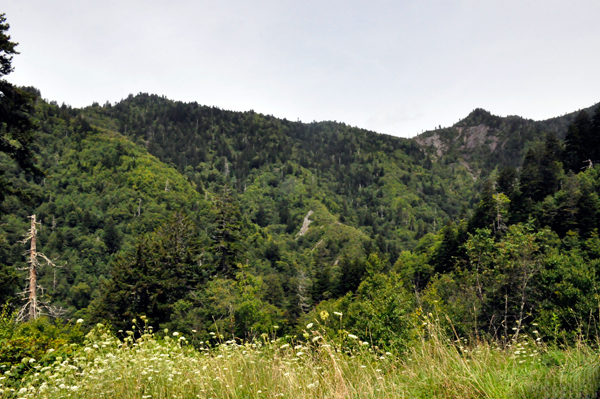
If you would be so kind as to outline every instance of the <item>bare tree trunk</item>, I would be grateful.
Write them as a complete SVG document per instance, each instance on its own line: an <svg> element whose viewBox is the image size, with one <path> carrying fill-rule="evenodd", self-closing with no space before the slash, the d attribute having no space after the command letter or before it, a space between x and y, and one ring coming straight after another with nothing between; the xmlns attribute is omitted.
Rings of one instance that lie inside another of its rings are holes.
<svg viewBox="0 0 600 399"><path fill-rule="evenodd" d="M37 279L36 268L37 258L36 243L37 239L36 220L36 215L31 215L31 223L30 234L31 238L30 245L30 257L29 261L30 265L29 272L29 319L36 319L38 316L37 308L38 310L37 299Z"/></svg>
<svg viewBox="0 0 600 399"><path fill-rule="evenodd" d="M26 304L21 308L17 315L17 320L21 321L27 318L30 320L36 319L42 315L41 307L43 307L49 310L51 315L58 316L64 313L63 309L51 306L46 303L40 302L37 295L37 268L41 266L38 258L42 258L48 266L57 267L54 263L42 253L37 251L37 240L36 215L30 216L31 222L30 230L25 234L25 238L20 242L25 244L30 240L30 249L28 252L29 257L28 261L29 265L29 281L28 288L21 293L27 300Z"/></svg>

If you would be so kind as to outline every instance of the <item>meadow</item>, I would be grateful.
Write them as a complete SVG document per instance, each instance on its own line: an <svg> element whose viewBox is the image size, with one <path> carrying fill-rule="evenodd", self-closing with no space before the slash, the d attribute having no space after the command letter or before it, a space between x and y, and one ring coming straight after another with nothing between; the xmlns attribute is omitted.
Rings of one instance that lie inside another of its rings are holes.
<svg viewBox="0 0 600 399"><path fill-rule="evenodd" d="M579 341L567 348L546 342L535 333L522 335L505 345L474 339L449 339L431 317L425 316L409 349L401 353L387 351L372 345L367 339L340 330L336 336L327 335L317 320L307 325L299 339L291 337L276 338L264 334L252 341L224 340L216 333L208 342L196 340L193 330L186 334L164 330L158 334L142 322L135 324L119 338L102 324L95 326L86 336L83 344L64 344L74 349L69 356L56 356L57 351L50 349L41 359L23 358L21 363L5 370L0 378L0 398L206 398L496 398L597 398L600 378L600 361L593 345ZM26 372L15 378L18 367Z"/></svg>

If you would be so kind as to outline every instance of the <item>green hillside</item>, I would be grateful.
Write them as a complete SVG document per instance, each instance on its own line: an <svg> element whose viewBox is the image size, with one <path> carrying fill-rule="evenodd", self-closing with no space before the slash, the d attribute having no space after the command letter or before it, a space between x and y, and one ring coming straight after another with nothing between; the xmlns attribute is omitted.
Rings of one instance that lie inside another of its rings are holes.
<svg viewBox="0 0 600 399"><path fill-rule="evenodd" d="M17 270L25 267L24 246L18 241L27 229L29 215L36 214L41 224L38 241L41 250L60 267L40 269L40 282L50 303L65 310L67 315L87 315L94 300L100 301L103 282L109 281L114 262L136 251L136 242L165 223L174 212L182 212L194 222L199 251L196 255L208 275L214 274L219 254L212 249L218 228L218 204L225 186L231 187L230 200L239 213L233 224L240 241L228 262L247 264L256 276L261 276L256 297L276 307L289 324L319 301L344 294L360 282L347 285L340 270L374 252L391 265L403 250L413 249L420 238L469 210L476 199L475 185L464 168L433 164L414 142L329 122L305 124L283 120L250 112L239 113L171 101L157 96L139 95L112 106L93 106L81 110L45 102L38 97L33 120L37 126L35 153L44 177L28 178L6 159L5 167L15 184L34 194L28 203L10 195L2 205L3 301L9 300L18 308L16 293L25 287L26 281ZM221 277L234 278L234 271Z"/></svg>

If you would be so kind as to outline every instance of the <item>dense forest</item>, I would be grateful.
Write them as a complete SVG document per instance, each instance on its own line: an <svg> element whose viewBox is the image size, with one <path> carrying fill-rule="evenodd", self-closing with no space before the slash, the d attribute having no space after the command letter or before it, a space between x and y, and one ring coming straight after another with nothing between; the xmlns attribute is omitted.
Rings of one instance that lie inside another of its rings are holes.
<svg viewBox="0 0 600 399"><path fill-rule="evenodd" d="M1 117L0 298L5 312L22 312L24 300L39 292L41 313L65 319L82 319L86 327L102 321L116 330L125 329L133 319L143 316L158 329L193 330L206 339L216 333L229 337L250 338L276 330L279 335L299 333L299 326L325 312L345 314L348 329L368 334L378 345L402 345L408 338L411 313L443 310L454 330L504 340L534 321L545 334L567 339L595 327L598 316L600 183L596 165L600 159L600 105L540 123L513 116L502 118L479 108L453 126L406 140L332 122L293 122L255 113L229 111L142 93L113 104L94 105L80 109L45 100L35 87L16 87L2 79ZM3 32L1 76L10 74L15 45ZM35 268L36 288L28 288ZM47 266L32 260L39 253Z"/></svg>
<svg viewBox="0 0 600 399"><path fill-rule="evenodd" d="M570 334L597 320L599 188L596 167L600 119L598 108L567 116L562 142L552 130L523 141L524 157L517 166L501 157L479 179L469 165L451 161L454 153L436 154L418 143L422 137L411 140L382 135L331 122L304 124L251 113L240 113L176 102L142 93L116 104L75 109L42 100L36 88L21 88L35 102L30 119L37 129L33 146L38 173L29 173L7 156L3 159L4 176L13 188L2 203L2 302L16 310L20 305L19 293L26 287L24 246L20 242L34 213L40 223L38 237L40 249L56 266L39 268L39 279L46 301L66 317L83 318L88 323L107 320L117 329L124 328L136 316L145 315L159 327L225 332L235 337L250 337L278 326L281 334L292 333L298 324L323 310L346 312L351 327L368 332L383 344L402 340L403 323L414 308L442 307L459 329L500 337L520 323L540 321L550 330ZM490 114L477 110L457 125L487 126ZM380 315L379 324L365 318L374 312Z"/></svg>

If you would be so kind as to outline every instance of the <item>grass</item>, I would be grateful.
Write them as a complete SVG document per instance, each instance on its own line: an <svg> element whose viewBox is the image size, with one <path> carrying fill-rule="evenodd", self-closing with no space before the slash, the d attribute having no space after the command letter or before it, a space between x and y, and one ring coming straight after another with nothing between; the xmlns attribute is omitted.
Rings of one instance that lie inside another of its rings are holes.
<svg viewBox="0 0 600 399"><path fill-rule="evenodd" d="M58 358L50 366L40 367L35 359L22 359L32 370L23 381L10 381L10 370L3 375L0 397L5 398L240 398L571 398L595 397L599 387L600 369L598 354L587 345L578 345L565 349L548 349L540 340L527 337L504 348L481 341L468 345L461 340L451 341L431 325L427 326L424 334L417 338L409 351L399 355L380 350L350 334L344 334L338 339L326 339L318 329L306 328L307 339L302 342L267 337L253 342L220 341L216 336L211 344L196 342L197 350L186 342L194 340L177 333L168 333L160 340L146 328L137 339L132 331L124 340L118 339L100 324L88 336L86 343L69 359Z"/></svg>

